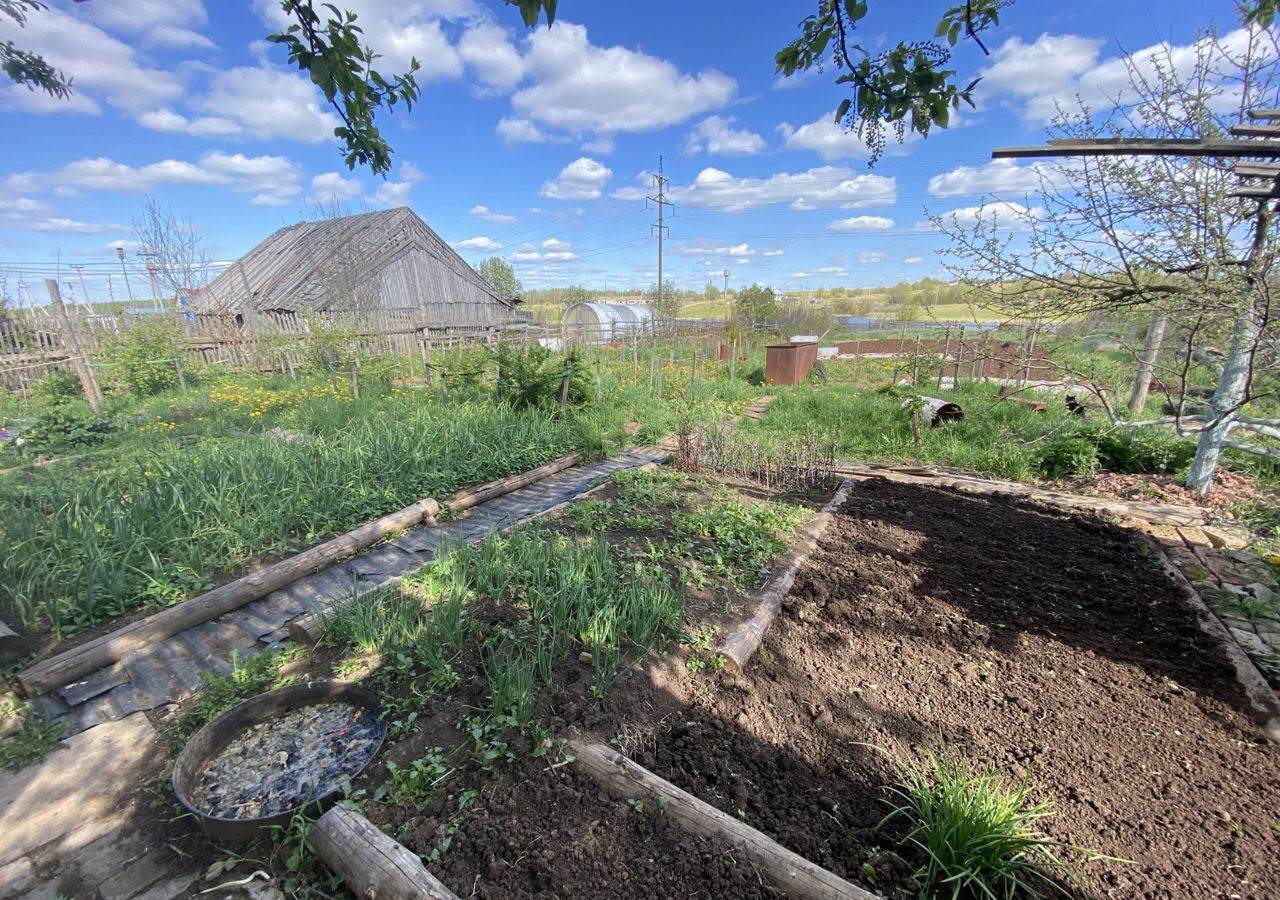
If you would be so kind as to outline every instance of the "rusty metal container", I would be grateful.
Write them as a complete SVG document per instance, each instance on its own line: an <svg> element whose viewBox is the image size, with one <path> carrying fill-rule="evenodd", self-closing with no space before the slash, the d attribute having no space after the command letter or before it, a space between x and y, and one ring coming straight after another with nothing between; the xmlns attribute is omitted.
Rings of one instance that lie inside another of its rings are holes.
<svg viewBox="0 0 1280 900"><path fill-rule="evenodd" d="M287 825L298 810L310 805L318 812L328 808L341 794L340 786L336 784L321 797L278 814L256 818L234 819L216 817L194 806L190 798L198 780L207 765L236 738L251 727L303 706L333 702L347 702L362 707L375 716L382 714L378 696L361 686L332 681L314 681L287 686L251 698L235 706L196 732L187 742L176 758L171 779L174 792L180 804L190 812L210 839L226 843L244 843L269 834L272 827ZM374 757L385 736L384 728Z"/></svg>
<svg viewBox="0 0 1280 900"><path fill-rule="evenodd" d="M816 342L787 342L767 346L766 353L765 382L771 385L796 385L802 383L818 358L818 346Z"/></svg>

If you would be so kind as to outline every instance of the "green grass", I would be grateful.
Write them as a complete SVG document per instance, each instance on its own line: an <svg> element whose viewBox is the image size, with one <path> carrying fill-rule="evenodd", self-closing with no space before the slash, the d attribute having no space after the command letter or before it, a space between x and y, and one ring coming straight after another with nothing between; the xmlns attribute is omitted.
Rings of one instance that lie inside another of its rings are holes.
<svg viewBox="0 0 1280 900"><path fill-rule="evenodd" d="M378 402L343 402L321 397L306 408L303 439L287 440L272 436L223 434L193 440L168 434L176 429L149 429L152 445L141 451L118 450L118 456L86 471L66 467L31 478L0 480L0 497L9 513L0 524L0 542L7 548L0 566L0 604L29 626L45 619L64 635L140 607L162 607L208 588L217 573L230 571L263 554L292 552L425 497L441 498L461 487L526 470L590 442L577 422L544 411L517 411L483 402L424 402L420 397L384 397Z"/></svg>
<svg viewBox="0 0 1280 900"><path fill-rule="evenodd" d="M296 679L289 676L282 676L280 670L287 663L306 655L302 647L291 645L279 652L265 651L243 655L233 651L231 672L224 676L209 674L205 675L205 686L184 712L180 731L189 734L215 719L245 698L291 683Z"/></svg>
<svg viewBox="0 0 1280 900"><path fill-rule="evenodd" d="M900 783L891 789L893 808L881 825L893 819L904 819L911 825L906 840L924 851L927 862L915 875L924 895L934 897L1012 900L1017 897L1040 897L1053 890L1065 894L1052 876L1068 873L1058 854L1067 847L1038 831L1039 823L1054 813L1048 801L1032 802L1028 779L1010 786L994 769L977 771L944 753L929 753L924 768L894 759Z"/></svg>
<svg viewBox="0 0 1280 900"><path fill-rule="evenodd" d="M61 724L48 721L31 710L28 704L11 703L0 706L0 723L8 725L12 719L17 718L19 723L0 740L0 768L16 771L42 759L60 746L64 728Z"/></svg>

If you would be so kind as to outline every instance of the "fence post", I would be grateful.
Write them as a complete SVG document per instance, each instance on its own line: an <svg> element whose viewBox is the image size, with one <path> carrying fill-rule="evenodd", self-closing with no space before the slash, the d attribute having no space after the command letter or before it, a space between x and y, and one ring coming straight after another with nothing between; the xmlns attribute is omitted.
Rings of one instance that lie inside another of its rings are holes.
<svg viewBox="0 0 1280 900"><path fill-rule="evenodd" d="M73 326L61 297L58 282L54 279L46 279L46 286L53 304L57 313L62 333L63 342L81 382L87 400L94 414L101 415L101 396L96 379L87 361L83 356Z"/></svg>
<svg viewBox="0 0 1280 900"><path fill-rule="evenodd" d="M570 362L566 359L565 367L562 377L562 381L559 400L560 410L565 411L567 404L572 368Z"/></svg>

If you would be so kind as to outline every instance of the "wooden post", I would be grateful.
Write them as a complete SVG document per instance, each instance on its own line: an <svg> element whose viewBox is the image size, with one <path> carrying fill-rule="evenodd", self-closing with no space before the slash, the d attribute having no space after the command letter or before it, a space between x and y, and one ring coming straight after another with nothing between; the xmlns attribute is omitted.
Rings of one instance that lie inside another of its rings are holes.
<svg viewBox="0 0 1280 900"><path fill-rule="evenodd" d="M944 346L942 354L942 358L937 383L938 390L942 389L950 348L950 326L947 326L944 332Z"/></svg>
<svg viewBox="0 0 1280 900"><path fill-rule="evenodd" d="M954 369L953 385L953 389L959 387L961 379L961 369L963 362L965 350L965 326L961 324L959 335L959 345L957 357Z"/></svg>
<svg viewBox="0 0 1280 900"><path fill-rule="evenodd" d="M1167 324L1168 318L1165 313L1157 311L1151 318L1139 357L1139 364L1132 387L1129 408L1134 415L1139 415L1145 406Z"/></svg>
<svg viewBox="0 0 1280 900"><path fill-rule="evenodd" d="M920 372L920 349L921 339L918 335L915 340L913 353L912 376L912 385L918 383Z"/></svg>
<svg viewBox="0 0 1280 900"><path fill-rule="evenodd" d="M68 315L60 293L58 282L54 279L46 279L46 286L52 303L56 311L61 329L64 346L80 379L86 399L95 415L101 415L102 409L101 395L96 379L88 362L83 356L74 327Z"/></svg>
<svg viewBox="0 0 1280 900"><path fill-rule="evenodd" d="M562 377L562 381L559 401L560 411L565 411L567 405L572 369L570 364L567 359Z"/></svg>
<svg viewBox="0 0 1280 900"><path fill-rule="evenodd" d="M353 399L358 400L360 395L359 390L359 358L355 357L353 361L353 367L350 374Z"/></svg>
<svg viewBox="0 0 1280 900"><path fill-rule="evenodd" d="M602 378L601 371L601 357L598 348L595 357L595 370L596 394L597 404L601 404L603 401Z"/></svg>
<svg viewBox="0 0 1280 900"><path fill-rule="evenodd" d="M734 382L736 377L736 362L738 354L738 347L736 337L731 343L730 372L730 383Z"/></svg>
<svg viewBox="0 0 1280 900"><path fill-rule="evenodd" d="M323 815L307 833L306 842L332 871L339 875L355 897L385 900L459 900L454 894L425 868L420 857L398 843L358 813L341 806L335 806Z"/></svg>
<svg viewBox="0 0 1280 900"><path fill-rule="evenodd" d="M427 342L425 338L419 338L419 343L422 365L423 365L425 382L429 387L432 383L432 374L429 353L427 349Z"/></svg>

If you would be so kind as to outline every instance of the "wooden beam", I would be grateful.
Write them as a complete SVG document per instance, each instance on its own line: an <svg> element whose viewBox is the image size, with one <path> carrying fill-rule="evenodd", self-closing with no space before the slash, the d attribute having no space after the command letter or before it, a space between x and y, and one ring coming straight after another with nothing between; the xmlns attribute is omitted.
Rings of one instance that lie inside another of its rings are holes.
<svg viewBox="0 0 1280 900"><path fill-rule="evenodd" d="M1257 178L1275 178L1280 177L1280 164L1252 163L1238 163L1233 167L1233 171L1238 177Z"/></svg>
<svg viewBox="0 0 1280 900"><path fill-rule="evenodd" d="M1259 120L1280 120L1280 109L1271 108L1265 109L1248 110L1247 114L1250 119Z"/></svg>
<svg viewBox="0 0 1280 900"><path fill-rule="evenodd" d="M798 900L881 900L876 896L789 850L765 834L694 796L646 769L606 745L571 739L571 745L576 753L576 765L584 770L613 795L646 802L679 827L693 834L709 838L741 853L760 874L788 897Z"/></svg>
<svg viewBox="0 0 1280 900"><path fill-rule="evenodd" d="M1244 125L1242 126L1234 126L1228 129L1231 136L1250 138L1267 138L1271 139L1280 138L1280 125Z"/></svg>
<svg viewBox="0 0 1280 900"><path fill-rule="evenodd" d="M1103 139L1098 141L1064 142L1043 146L998 148L992 151L992 159L1110 156L1167 156L1280 159L1280 141L1272 142L1217 140L1208 141Z"/></svg>
<svg viewBox="0 0 1280 900"><path fill-rule="evenodd" d="M1231 197L1247 199L1275 199L1280 198L1280 185L1269 187L1246 187L1231 193Z"/></svg>

